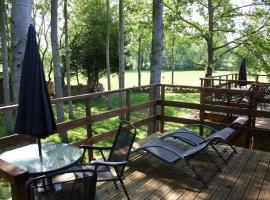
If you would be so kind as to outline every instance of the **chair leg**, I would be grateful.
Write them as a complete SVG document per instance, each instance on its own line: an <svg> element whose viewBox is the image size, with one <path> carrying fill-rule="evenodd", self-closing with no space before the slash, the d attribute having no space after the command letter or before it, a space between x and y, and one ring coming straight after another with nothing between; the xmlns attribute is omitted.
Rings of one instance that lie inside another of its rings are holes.
<svg viewBox="0 0 270 200"><path fill-rule="evenodd" d="M115 180L113 180L113 182L115 186L116 189L118 190L119 189Z"/></svg>
<svg viewBox="0 0 270 200"><path fill-rule="evenodd" d="M228 164L224 157L221 155L219 151L215 148L213 144L210 144L210 145L214 150L217 154L219 158L220 157L226 165Z"/></svg>
<svg viewBox="0 0 270 200"><path fill-rule="evenodd" d="M121 185L128 200L130 200L130 198L127 191L125 187L122 179L120 178L122 177L118 177L119 181Z"/></svg>
<svg viewBox="0 0 270 200"><path fill-rule="evenodd" d="M230 144L229 145L235 153L238 153L234 147Z"/></svg>
<svg viewBox="0 0 270 200"><path fill-rule="evenodd" d="M221 172L221 168L216 164L218 163L215 163L215 162L209 154L205 151L203 151L207 156L210 161L211 162L215 165L219 172Z"/></svg>
<svg viewBox="0 0 270 200"><path fill-rule="evenodd" d="M190 168L199 179L203 184L206 188L208 188L207 184L198 173L195 169L188 161L189 160L184 160L186 163L189 168L190 166Z"/></svg>

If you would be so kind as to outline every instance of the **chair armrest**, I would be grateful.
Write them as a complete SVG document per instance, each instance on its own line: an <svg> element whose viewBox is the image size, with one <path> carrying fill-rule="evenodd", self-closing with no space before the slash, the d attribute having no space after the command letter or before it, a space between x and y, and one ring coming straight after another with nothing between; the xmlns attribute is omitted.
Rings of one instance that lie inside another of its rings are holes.
<svg viewBox="0 0 270 200"><path fill-rule="evenodd" d="M83 145L81 145L80 148L87 150L92 150L90 149L95 150L111 150L112 147L98 146Z"/></svg>
<svg viewBox="0 0 270 200"><path fill-rule="evenodd" d="M91 164L96 165L113 166L119 166L124 165L128 163L128 161L114 162L110 162L100 161L95 160L91 161Z"/></svg>
<svg viewBox="0 0 270 200"><path fill-rule="evenodd" d="M113 147L98 146L82 145L79 147L83 149L82 159L81 162L82 162L86 152L86 150L99 150L101 154L103 159L106 160L105 156L103 152L103 150L111 150L112 148Z"/></svg>

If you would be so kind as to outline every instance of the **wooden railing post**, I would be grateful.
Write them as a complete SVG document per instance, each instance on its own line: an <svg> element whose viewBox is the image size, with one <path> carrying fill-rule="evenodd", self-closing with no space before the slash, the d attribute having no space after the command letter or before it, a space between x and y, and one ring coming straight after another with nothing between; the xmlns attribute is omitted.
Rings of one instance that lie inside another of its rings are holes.
<svg viewBox="0 0 270 200"><path fill-rule="evenodd" d="M256 79L255 80L258 84L259 80L259 76L260 75L256 74Z"/></svg>
<svg viewBox="0 0 270 200"><path fill-rule="evenodd" d="M89 119L91 116L91 99L89 98L88 97L85 101L86 117ZM92 133L92 123L91 121L87 123L87 138L91 138L93 136ZM92 150L88 150L88 156L90 162L93 158L93 152Z"/></svg>
<svg viewBox="0 0 270 200"><path fill-rule="evenodd" d="M27 190L26 183L29 178L29 176L28 172L12 164L0 159L0 174L1 178L2 178L10 183L11 187L11 190L12 200L28 200L28 194Z"/></svg>
<svg viewBox="0 0 270 200"><path fill-rule="evenodd" d="M164 111L164 107L165 93L165 87L163 84L161 87L161 100L160 115L160 132L163 133L164 133L164 115L165 115Z"/></svg>
<svg viewBox="0 0 270 200"><path fill-rule="evenodd" d="M131 93L130 89L128 90L126 90L126 107L128 108L126 112L126 120L130 121L130 104L131 100L130 102L131 98Z"/></svg>
<svg viewBox="0 0 270 200"><path fill-rule="evenodd" d="M200 113L200 124L203 124L204 123L205 111L205 90L206 89L202 88L200 90L200 106L201 104ZM200 126L200 135L203 135L203 128L204 127Z"/></svg>

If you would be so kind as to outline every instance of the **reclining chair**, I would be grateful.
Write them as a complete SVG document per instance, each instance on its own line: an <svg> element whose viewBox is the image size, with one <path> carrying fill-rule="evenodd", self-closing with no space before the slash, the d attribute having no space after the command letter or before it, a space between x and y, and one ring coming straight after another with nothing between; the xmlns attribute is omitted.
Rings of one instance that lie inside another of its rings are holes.
<svg viewBox="0 0 270 200"><path fill-rule="evenodd" d="M218 131L218 130L208 126L199 124L195 124L195 126L200 126L205 127L211 130L212 130L213 133L208 136L205 137L201 136L195 132L187 129L180 129L164 136L163 139L166 138L171 137L175 139L178 139L187 143L193 146L195 146L199 145L203 143L209 143L209 144L216 152L221 159L227 164L226 160L224 158L217 150L214 146L213 144L219 142L229 145L235 153L237 153L236 149L232 146L232 141L239 137L242 130L248 122L249 118L246 116L240 116L235 119L230 126Z"/></svg>

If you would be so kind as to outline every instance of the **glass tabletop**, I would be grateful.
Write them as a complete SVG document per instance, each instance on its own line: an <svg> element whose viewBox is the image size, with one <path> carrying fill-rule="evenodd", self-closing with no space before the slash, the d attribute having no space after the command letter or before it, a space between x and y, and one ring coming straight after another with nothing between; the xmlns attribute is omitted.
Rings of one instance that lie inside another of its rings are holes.
<svg viewBox="0 0 270 200"><path fill-rule="evenodd" d="M0 155L0 159L2 159L15 165L23 169L28 171L30 176L37 176L41 174L45 174L61 169L67 168L76 163L81 159L82 155L81 150L77 147L73 145L64 143L59 143L52 142L48 143L41 143L42 155L40 158L38 151L38 144L33 144L11 150L4 153Z"/></svg>

